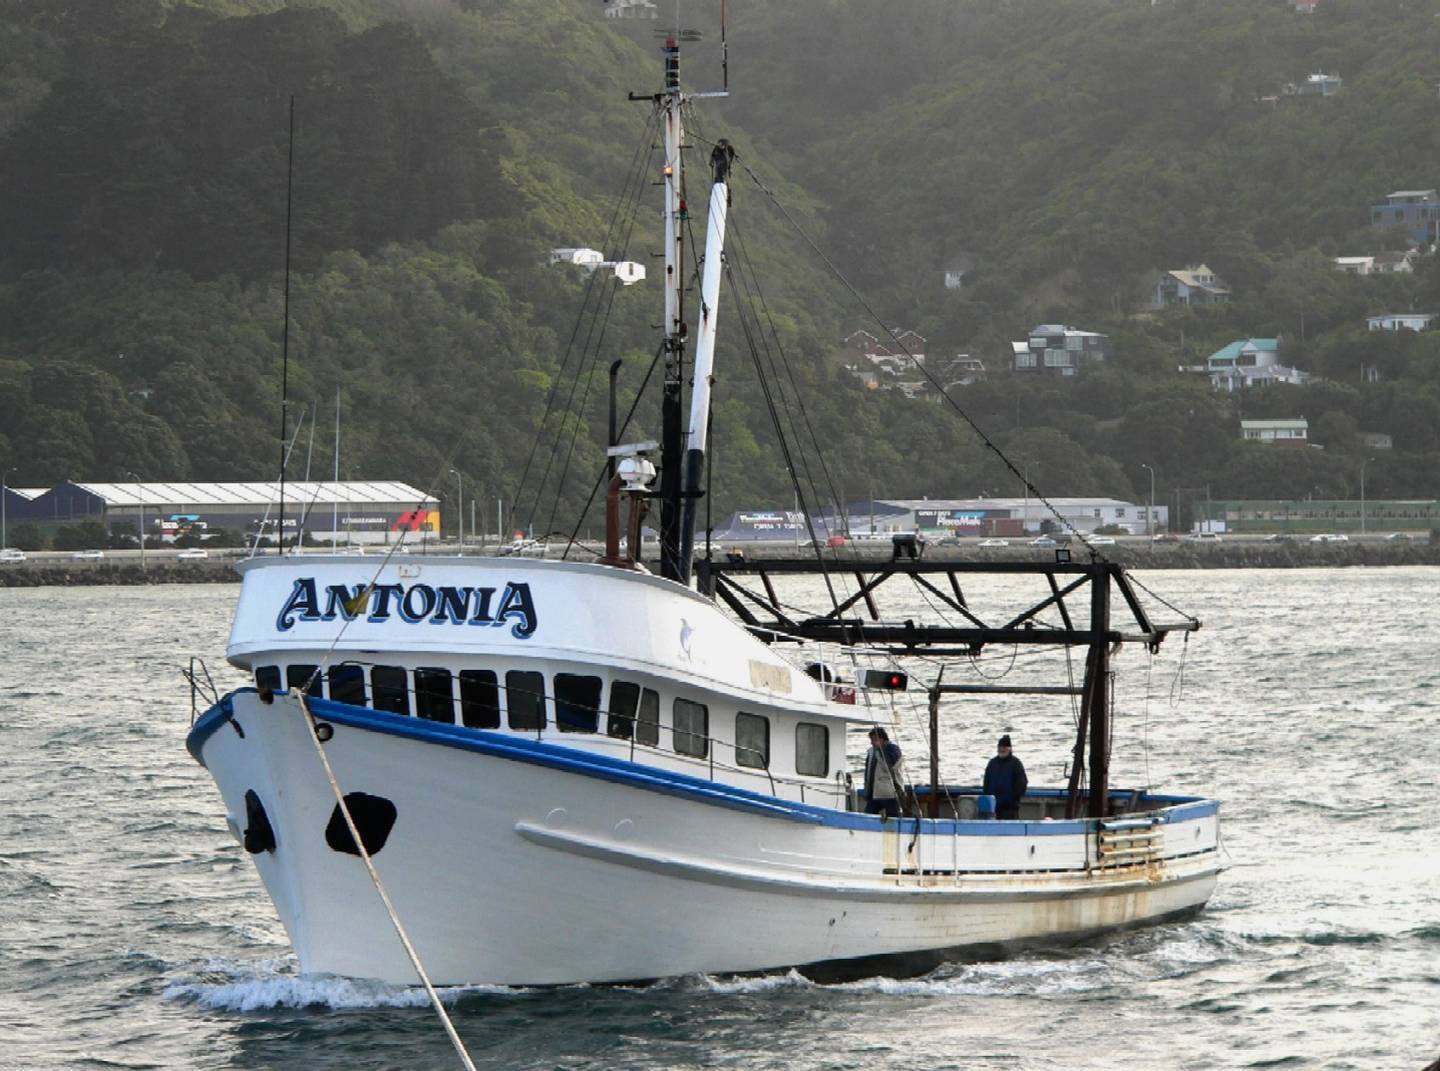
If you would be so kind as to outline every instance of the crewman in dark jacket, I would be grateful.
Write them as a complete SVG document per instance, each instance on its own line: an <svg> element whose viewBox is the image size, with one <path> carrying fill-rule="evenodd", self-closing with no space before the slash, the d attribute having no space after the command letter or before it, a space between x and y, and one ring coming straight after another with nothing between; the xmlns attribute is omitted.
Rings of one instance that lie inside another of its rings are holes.
<svg viewBox="0 0 1440 1071"><path fill-rule="evenodd" d="M997 819L1019 819L1019 804L1029 784L1021 759L1012 754L1011 738L1008 734L999 738L996 756L990 759L985 770L983 786L984 793L995 797Z"/></svg>
<svg viewBox="0 0 1440 1071"><path fill-rule="evenodd" d="M866 761L864 783L866 802L865 812L889 818L900 818L902 810L899 800L906 784L901 748L890 741L885 729L875 725L869 732L870 747Z"/></svg>

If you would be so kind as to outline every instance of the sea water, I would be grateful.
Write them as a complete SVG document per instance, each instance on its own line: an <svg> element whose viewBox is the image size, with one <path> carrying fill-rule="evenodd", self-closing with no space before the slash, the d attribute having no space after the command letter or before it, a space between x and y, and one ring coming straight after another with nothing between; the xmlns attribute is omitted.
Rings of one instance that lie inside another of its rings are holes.
<svg viewBox="0 0 1440 1071"><path fill-rule="evenodd" d="M938 1068L1071 1069L1134 1068L1420 1068L1440 1055L1440 668L1439 569L1144 572L1141 580L1205 623L1189 640L1172 635L1155 661L1130 648L1119 657L1112 783L1221 797L1225 870L1209 907L1197 918L995 962L948 965L922 977L819 986L784 970L757 978L682 977L640 987L446 989L443 997L474 1060L481 1068ZM0 590L0 1068L448 1068L460 1066L422 992L343 978L301 976L248 857L227 833L214 785L183 748L192 706L181 668L204 655L222 691L244 680L222 661L235 585ZM969 697L944 709L945 777L975 781L999 731L1010 731L1036 785L1062 782L1072 712L1021 698L985 704ZM923 695L909 696L895 718L915 776L923 775ZM1030 673L1029 653L994 652L945 678Z"/></svg>

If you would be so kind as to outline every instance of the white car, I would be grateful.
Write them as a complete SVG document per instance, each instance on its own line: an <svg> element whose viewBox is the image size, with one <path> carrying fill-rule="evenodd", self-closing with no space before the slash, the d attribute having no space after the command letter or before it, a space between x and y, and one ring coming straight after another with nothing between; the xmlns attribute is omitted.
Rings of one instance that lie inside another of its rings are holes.
<svg viewBox="0 0 1440 1071"><path fill-rule="evenodd" d="M498 555L538 555L543 556L547 548L547 542L529 538L519 538L498 549Z"/></svg>
<svg viewBox="0 0 1440 1071"><path fill-rule="evenodd" d="M1041 548L1055 548L1058 544L1051 536L1041 535L1029 541L1027 545L1032 547Z"/></svg>
<svg viewBox="0 0 1440 1071"><path fill-rule="evenodd" d="M102 560L104 556L103 552L99 550L83 550L72 553L72 560L84 560L89 561L98 560Z"/></svg>
<svg viewBox="0 0 1440 1071"><path fill-rule="evenodd" d="M178 552L176 556L177 561L208 559L208 552L201 548L187 548Z"/></svg>
<svg viewBox="0 0 1440 1071"><path fill-rule="evenodd" d="M1116 545L1116 541L1113 537L1102 535L1090 537L1088 541L1091 546L1112 546Z"/></svg>
<svg viewBox="0 0 1440 1071"><path fill-rule="evenodd" d="M1310 537L1309 542L1314 543L1325 543L1348 542L1348 536L1342 533L1338 534L1334 533L1322 533Z"/></svg>
<svg viewBox="0 0 1440 1071"><path fill-rule="evenodd" d="M1385 536L1386 542L1411 542L1412 538L1407 532L1395 532ZM5 560L1 556L0 561Z"/></svg>
<svg viewBox="0 0 1440 1071"><path fill-rule="evenodd" d="M1218 533L1210 532L1200 532L1183 537L1183 541L1188 542L1216 544L1222 542L1222 538Z"/></svg>
<svg viewBox="0 0 1440 1071"><path fill-rule="evenodd" d="M27 560L26 554L21 550L13 548L0 549L0 564L11 564L22 563Z"/></svg>
<svg viewBox="0 0 1440 1071"><path fill-rule="evenodd" d="M994 548L1009 547L1009 541L1001 538L988 538L980 541L977 545L980 548Z"/></svg>

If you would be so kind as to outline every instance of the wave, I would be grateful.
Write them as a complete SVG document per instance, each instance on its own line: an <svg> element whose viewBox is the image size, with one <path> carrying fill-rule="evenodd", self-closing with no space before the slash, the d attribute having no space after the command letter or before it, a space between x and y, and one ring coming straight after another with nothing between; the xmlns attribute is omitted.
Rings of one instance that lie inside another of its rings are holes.
<svg viewBox="0 0 1440 1071"><path fill-rule="evenodd" d="M212 961L196 976L175 978L162 992L162 999L190 1003L218 1011L251 1012L278 1009L326 1008L332 1010L426 1007L430 1001L423 987L390 985L377 981L322 974L300 974L284 968L292 965L281 961L244 965ZM479 995L513 995L532 992L528 989L478 985L436 988L443 1003L452 1004L464 997Z"/></svg>

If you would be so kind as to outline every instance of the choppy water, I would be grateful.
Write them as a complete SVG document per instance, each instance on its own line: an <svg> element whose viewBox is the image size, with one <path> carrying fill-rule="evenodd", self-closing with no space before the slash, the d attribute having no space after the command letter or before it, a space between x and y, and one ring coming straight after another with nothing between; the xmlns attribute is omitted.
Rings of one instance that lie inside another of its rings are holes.
<svg viewBox="0 0 1440 1071"><path fill-rule="evenodd" d="M1434 612L1440 569L1154 572L1143 579L1207 621L1186 652L1183 696L1170 700L1181 645L1174 639L1151 671L1141 655L1123 659L1115 779L1220 795L1231 867L1199 919L1000 963L949 966L922 978L819 987L791 974L740 980L685 978L642 988L448 991L455 1023L479 1065L488 1068L1161 1068L1420 1068L1440 1054L1440 625ZM299 975L246 855L225 832L217 794L183 749L190 701L177 667L197 653L218 667L236 587L0 590L0 1068L448 1068L459 1066L421 993ZM965 705L946 712L955 773L973 777L999 723L1017 734L1034 783L1057 781L1065 735L1062 723L1013 705L999 713Z"/></svg>

